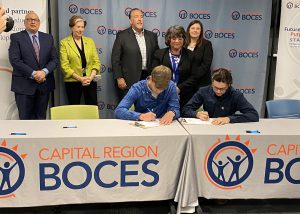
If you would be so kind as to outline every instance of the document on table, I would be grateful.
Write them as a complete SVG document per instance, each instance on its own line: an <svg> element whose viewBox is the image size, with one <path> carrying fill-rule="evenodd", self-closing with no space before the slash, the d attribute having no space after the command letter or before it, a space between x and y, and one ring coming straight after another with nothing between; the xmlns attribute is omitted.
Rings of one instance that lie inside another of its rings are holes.
<svg viewBox="0 0 300 214"><path fill-rule="evenodd" d="M149 122L143 121L137 121L129 124L142 128L149 128L156 127L160 126L159 121L160 120L157 120Z"/></svg>
<svg viewBox="0 0 300 214"><path fill-rule="evenodd" d="M200 119L196 118L179 118L179 122L186 125L197 125L201 124L212 125L213 118L211 118L207 121L204 121Z"/></svg>

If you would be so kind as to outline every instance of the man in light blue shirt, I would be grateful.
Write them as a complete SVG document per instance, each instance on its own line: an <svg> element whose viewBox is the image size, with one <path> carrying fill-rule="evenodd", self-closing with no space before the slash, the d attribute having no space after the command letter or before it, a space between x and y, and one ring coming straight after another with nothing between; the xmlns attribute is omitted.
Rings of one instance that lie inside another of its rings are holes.
<svg viewBox="0 0 300 214"><path fill-rule="evenodd" d="M154 68L150 76L146 80L142 80L134 84L129 90L129 91L116 108L115 113L116 117L120 119L129 120L153 121L160 117L160 124L167 125L171 123L173 119L176 119L180 116L178 95L176 91L176 85L171 80L171 71L168 67L160 65ZM129 109L134 104L134 111Z"/></svg>

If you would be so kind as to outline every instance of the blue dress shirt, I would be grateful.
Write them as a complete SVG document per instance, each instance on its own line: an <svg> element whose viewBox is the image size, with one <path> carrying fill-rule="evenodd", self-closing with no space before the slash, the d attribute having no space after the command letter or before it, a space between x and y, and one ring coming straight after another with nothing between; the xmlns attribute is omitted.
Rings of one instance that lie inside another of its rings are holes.
<svg viewBox="0 0 300 214"><path fill-rule="evenodd" d="M166 112L171 111L175 113L174 119L177 119L180 115L178 96L176 91L176 87L174 82L170 81L168 87L157 96L157 98L153 97L151 91L148 87L147 80L141 80L133 85L129 90L125 97L124 97L115 110L115 116L120 119L129 120L133 120L137 121L142 113L146 113L150 111L156 114L156 117L159 118L163 117ZM135 109L136 110L132 111L128 109L134 104Z"/></svg>

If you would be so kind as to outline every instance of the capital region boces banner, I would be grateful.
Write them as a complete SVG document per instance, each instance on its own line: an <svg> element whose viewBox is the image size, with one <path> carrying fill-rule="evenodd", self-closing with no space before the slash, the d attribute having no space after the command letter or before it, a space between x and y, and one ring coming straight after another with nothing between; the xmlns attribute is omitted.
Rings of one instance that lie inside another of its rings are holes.
<svg viewBox="0 0 300 214"><path fill-rule="evenodd" d="M212 42L214 53L212 69L223 67L230 69L233 75L234 81L233 85L236 89L241 91L260 113L262 107L266 74L268 44L271 14L272 1L268 0L164 0L88 0L84 1L78 0L66 0L62 1L58 1L59 15L59 40L70 34L70 30L68 26L69 18L73 15L82 15L87 22L85 31L85 35L93 38L95 42L101 62L102 62L101 69L102 78L98 83L98 102L101 115L101 118L113 118L113 112L117 104L116 88L111 67L111 54L113 45L117 32L129 27L129 20L127 16L129 12L132 8L141 8L144 12L144 24L145 28L156 33L158 37L160 49L165 47L164 41L165 33L170 26L177 24L182 25L185 29L192 20L196 19L201 21L204 26L204 36Z"/></svg>
<svg viewBox="0 0 300 214"><path fill-rule="evenodd" d="M13 18L15 23L13 28L9 33L3 32L0 36L0 45L1 49L0 54L0 97L1 101L0 106L0 119L18 119L18 113L15 102L14 93L10 91L11 83L12 68L9 62L8 57L8 50L10 42L10 34L18 32L25 29L24 26L24 20L25 16L29 11L33 11L37 12L41 19L40 28L41 31L46 32L47 20L47 1L45 0L34 1L34 0L15 1L9 0L0 0L0 5L3 5L6 9L6 13Z"/></svg>
<svg viewBox="0 0 300 214"><path fill-rule="evenodd" d="M275 82L274 99L300 99L300 21L300 0L283 0L281 8L281 16L279 38L278 51L276 73Z"/></svg>

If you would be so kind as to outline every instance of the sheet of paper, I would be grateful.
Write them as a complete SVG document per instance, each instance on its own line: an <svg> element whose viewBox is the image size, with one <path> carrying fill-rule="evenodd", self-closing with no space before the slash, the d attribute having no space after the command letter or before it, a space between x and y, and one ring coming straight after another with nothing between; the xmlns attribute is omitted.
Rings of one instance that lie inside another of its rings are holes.
<svg viewBox="0 0 300 214"><path fill-rule="evenodd" d="M129 124L142 128L149 128L156 127L160 126L159 121L160 120L156 120L151 122L141 121L137 121Z"/></svg>
<svg viewBox="0 0 300 214"><path fill-rule="evenodd" d="M194 125L203 124L212 125L213 118L211 118L207 121L203 121L197 118L180 118L179 121L180 123L190 125Z"/></svg>

